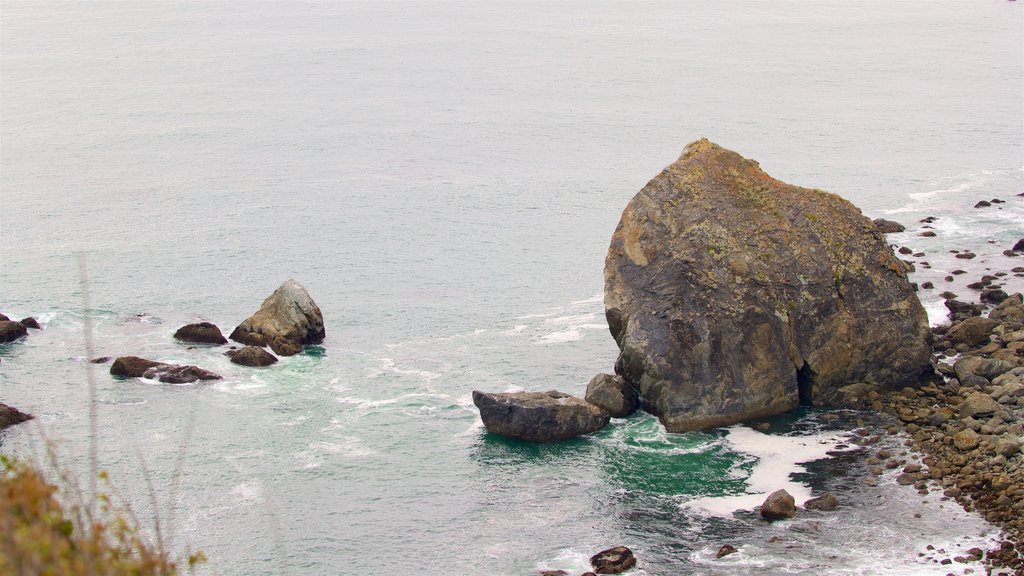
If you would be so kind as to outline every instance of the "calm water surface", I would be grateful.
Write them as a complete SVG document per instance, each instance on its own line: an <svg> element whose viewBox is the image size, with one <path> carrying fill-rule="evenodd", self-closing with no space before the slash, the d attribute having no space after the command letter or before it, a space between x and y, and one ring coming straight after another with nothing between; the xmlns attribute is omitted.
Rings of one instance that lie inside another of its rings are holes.
<svg viewBox="0 0 1024 576"><path fill-rule="evenodd" d="M136 355L203 366L226 376L215 384L178 386L114 380L98 366L101 463L145 517L154 512L145 495L142 460L157 483L159 516L173 526L175 543L202 548L211 557L208 574L528 574L545 567L583 572L588 554L619 542L637 549L645 574L893 573L945 574L949 570L916 557L926 543L960 544L988 537L983 523L897 487L863 488L856 453L813 465L795 478L856 503L848 513L766 527L745 513L722 518L685 505L694 499L744 493L764 457L727 430L668 436L646 415L620 421L594 437L548 446L528 446L484 435L470 390L560 389L580 395L592 374L610 370L617 351L602 316L603 261L609 237L627 200L691 141L703 136L754 159L780 180L841 193L866 212L914 224L925 215L939 215L938 239L920 239L915 228L890 240L928 252L933 267L918 279L940 278L957 263L947 250L974 247L970 276L1020 265L1000 253L1024 234L1024 21L1021 2L929 2L405 3L193 2L3 2L0 11L0 312L39 318L45 327L20 343L0 346L0 400L37 414L40 424L5 431L2 450L29 456L44 436L58 440L68 466L84 466L88 432L81 283L75 255L86 254L98 355ZM178 325L204 318L229 331L288 277L303 283L324 312L328 336L324 345L263 370L237 368L216 348L187 349L169 338ZM814 412L776 423L792 437L828 433ZM742 548L730 561L713 560L724 541ZM170 489L180 451L186 455L178 493ZM970 208L983 197L1008 200L986 212Z"/></svg>

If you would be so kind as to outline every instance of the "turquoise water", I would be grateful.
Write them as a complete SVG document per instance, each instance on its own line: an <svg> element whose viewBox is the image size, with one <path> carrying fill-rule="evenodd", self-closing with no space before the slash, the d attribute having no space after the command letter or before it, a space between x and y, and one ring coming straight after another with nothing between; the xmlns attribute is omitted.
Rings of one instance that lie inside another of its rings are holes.
<svg viewBox="0 0 1024 576"><path fill-rule="evenodd" d="M933 501L912 518L913 492L861 486L854 455L813 466L801 478L860 503L849 513L781 527L764 526L746 514L724 518L683 507L696 498L743 493L759 462L749 447L733 445L728 431L666 436L653 419L639 414L589 438L540 448L488 437L471 402L471 390L558 389L580 395L595 372L610 371L617 352L602 317L603 259L612 230L629 197L701 135L759 161L775 178L844 194L868 214L912 222L938 213L940 237L925 245L911 232L892 240L935 253L982 244L967 274L1017 265L1000 253L1023 234L1024 70L1022 7L1012 2L878 2L478 3L4 3L0 14L0 312L40 318L45 329L0 350L0 400L34 413L42 425L10 429L0 438L4 451L30 455L44 435L59 441L67 465L85 467L89 431L79 252L86 256L97 355L135 355L202 366L226 376L214 384L176 386L114 379L97 365L101 463L145 517L151 516L141 459L158 485L158 515L173 525L175 542L202 548L210 557L209 574L527 574L546 567L582 572L588 554L620 542L637 549L644 573L947 573L916 558L924 543L979 537L986 527ZM301 281L325 313L325 344L262 371L234 366L215 348L188 349L169 337L183 323L205 318L228 332L288 277ZM813 413L777 431L821 432ZM716 563L713 553L728 540L742 549L735 559ZM1001 210L973 211L977 199L1007 199ZM796 539L797 547L769 547L772 534ZM170 488L182 450L180 490Z"/></svg>

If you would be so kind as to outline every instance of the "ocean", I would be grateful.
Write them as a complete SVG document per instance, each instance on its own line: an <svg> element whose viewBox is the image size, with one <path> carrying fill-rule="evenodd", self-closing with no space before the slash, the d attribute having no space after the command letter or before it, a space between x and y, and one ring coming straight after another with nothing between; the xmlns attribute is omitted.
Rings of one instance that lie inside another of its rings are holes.
<svg viewBox="0 0 1024 576"><path fill-rule="evenodd" d="M193 2L169 1L0 3L0 313L37 317L44 328L0 348L0 401L37 415L37 421L0 433L0 451L30 459L52 440L67 468L88 469L88 369L98 385L99 463L147 525L158 517L174 548L200 548L211 559L200 573L215 575L358 574L532 575L543 568L585 572L589 555L615 544L629 545L640 559L636 574L947 574L926 545L954 551L992 542L999 532L954 505L891 482L865 485L863 459L843 432L870 415L843 412L835 423L813 409L775 419L770 435L740 427L671 436L648 415L633 415L588 438L535 447L486 435L470 391L561 390L581 396L592 375L611 371L617 352L603 315L603 262L611 234L629 198L700 136L754 159L776 179L842 194L870 217L900 220L909 230L888 240L924 253L911 280L937 285L920 293L934 323L942 321L941 289L978 299L965 284L1024 263L1001 253L1024 235L1024 5L1003 0L762 2ZM235 366L215 347L189 348L170 337L184 323L207 319L228 333L289 277L303 284L324 313L327 340L265 370ZM133 355L208 368L224 376L220 382L174 386L139 379L120 381L85 360L83 287L88 288L96 356ZM829 489L848 506L772 526L755 520L750 503L782 484L805 496ZM934 239L918 236L925 216L937 216ZM1011 273L1003 279L1007 292L1024 290L1024 279ZM727 542L741 551L719 561L714 553ZM974 260L956 260L950 250L976 251ZM147 496L146 474L156 488L156 503ZM993 197L1006 203L972 208ZM944 281L955 267L969 272Z"/></svg>

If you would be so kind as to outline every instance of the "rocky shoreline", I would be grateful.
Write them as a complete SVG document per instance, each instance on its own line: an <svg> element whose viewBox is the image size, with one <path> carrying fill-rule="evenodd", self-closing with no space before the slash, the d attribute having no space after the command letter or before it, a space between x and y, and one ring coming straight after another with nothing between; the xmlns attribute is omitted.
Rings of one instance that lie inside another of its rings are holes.
<svg viewBox="0 0 1024 576"><path fill-rule="evenodd" d="M895 415L910 439L911 448L922 455L922 465L908 465L898 479L900 483L911 484L924 493L937 489L969 510L974 510L1004 530L1005 539L1001 547L985 552L985 560L990 566L1010 568L1017 574L1024 573L1024 484L1022 441L1024 431L1024 368L1021 364L1021 355L1024 351L1024 301L1019 293L1008 297L985 318L981 306L964 307L954 300L947 305L954 313L954 322L933 328L936 367L941 377L935 377L918 388L906 388L901 391L872 395L871 408ZM902 466L885 453L874 453L875 472L885 466Z"/></svg>

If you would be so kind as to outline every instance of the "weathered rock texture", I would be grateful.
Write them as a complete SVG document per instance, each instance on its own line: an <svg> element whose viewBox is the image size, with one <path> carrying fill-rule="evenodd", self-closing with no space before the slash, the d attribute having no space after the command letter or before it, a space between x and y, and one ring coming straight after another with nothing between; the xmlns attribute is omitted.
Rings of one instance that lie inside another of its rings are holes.
<svg viewBox="0 0 1024 576"><path fill-rule="evenodd" d="M301 352L303 345L320 344L326 335L321 311L303 287L294 280L288 280L264 301L258 311L235 328L229 338L246 345L261 346L269 345L277 355L288 356Z"/></svg>
<svg viewBox="0 0 1024 576"><path fill-rule="evenodd" d="M619 418L624 417L635 411L639 404L637 391L620 376L605 374L597 374L588 384L585 395L586 401L599 407L608 412L612 417Z"/></svg>
<svg viewBox="0 0 1024 576"><path fill-rule="evenodd" d="M640 391L645 409L658 416L670 432L702 429L784 412L804 403L837 404L843 400L840 387L861 382L882 390L912 385L929 366L928 326L925 314L902 267L874 225L855 206L833 194L785 184L766 175L756 163L703 139L688 145L681 158L648 183L628 204L612 237L605 269L605 307L610 330L621 350L615 370Z"/></svg>
<svg viewBox="0 0 1024 576"><path fill-rule="evenodd" d="M110 371L112 375L131 378L141 377L158 380L165 383L187 383L202 380L215 380L223 378L210 371L191 365L177 365L154 361L132 356L118 357L111 366Z"/></svg>
<svg viewBox="0 0 1024 576"><path fill-rule="evenodd" d="M583 400L564 393L552 390L547 392L491 393L473 391L473 399L480 412L483 423L489 432L531 442L545 442L571 438L601 430L606 426L610 418L607 412Z"/></svg>
<svg viewBox="0 0 1024 576"><path fill-rule="evenodd" d="M763 519L771 521L793 518L796 514L795 499L785 490L778 490L767 497L760 509L760 514Z"/></svg>

